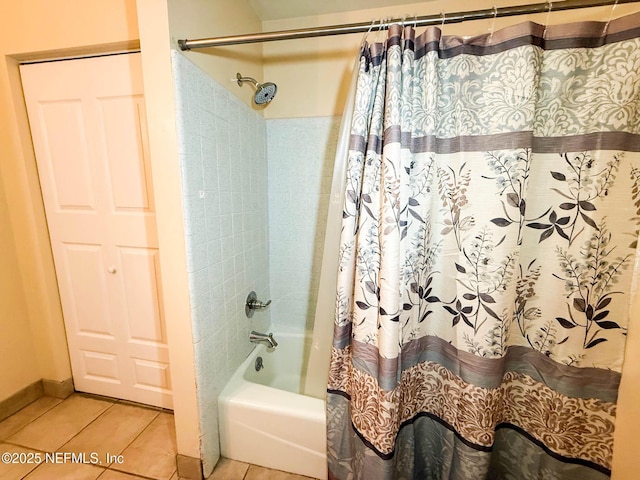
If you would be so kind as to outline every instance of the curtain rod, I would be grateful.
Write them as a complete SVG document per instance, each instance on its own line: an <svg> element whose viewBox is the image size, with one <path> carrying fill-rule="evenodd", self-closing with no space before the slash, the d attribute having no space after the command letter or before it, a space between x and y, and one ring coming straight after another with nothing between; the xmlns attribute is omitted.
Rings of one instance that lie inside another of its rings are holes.
<svg viewBox="0 0 640 480"><path fill-rule="evenodd" d="M440 25L444 23L460 23L466 21L540 13L612 5L640 2L640 0L564 0L566 1L540 3L505 7L495 7L488 9L420 16L410 21L404 18L405 23L419 26ZM367 32L371 28L372 22L357 23L269 32L219 37L188 40L178 40L179 48L184 51L199 48L245 44L304 38ZM402 23L403 19L393 19L376 26L376 28L386 28L393 23Z"/></svg>

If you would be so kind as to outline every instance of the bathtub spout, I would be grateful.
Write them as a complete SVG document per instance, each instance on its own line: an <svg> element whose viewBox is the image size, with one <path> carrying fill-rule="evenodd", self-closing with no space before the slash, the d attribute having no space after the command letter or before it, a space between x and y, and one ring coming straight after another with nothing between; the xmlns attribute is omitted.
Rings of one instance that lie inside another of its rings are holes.
<svg viewBox="0 0 640 480"><path fill-rule="evenodd" d="M265 334L254 331L251 331L250 336L250 342L258 344L263 342L266 343L268 348L275 348L278 344L274 338L272 333Z"/></svg>

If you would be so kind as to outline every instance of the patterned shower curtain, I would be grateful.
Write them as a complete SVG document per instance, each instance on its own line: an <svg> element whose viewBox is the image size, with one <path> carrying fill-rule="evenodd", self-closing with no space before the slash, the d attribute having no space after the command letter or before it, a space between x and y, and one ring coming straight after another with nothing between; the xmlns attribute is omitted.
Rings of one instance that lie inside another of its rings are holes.
<svg viewBox="0 0 640 480"><path fill-rule="evenodd" d="M439 28L430 28L416 38L412 27L392 26L385 43L366 44L361 52L347 169L334 334L327 400L329 479L499 479L592 480L610 477L617 394L624 352L640 213L640 13L606 23L590 22L546 27L526 22L473 40L441 36Z"/></svg>

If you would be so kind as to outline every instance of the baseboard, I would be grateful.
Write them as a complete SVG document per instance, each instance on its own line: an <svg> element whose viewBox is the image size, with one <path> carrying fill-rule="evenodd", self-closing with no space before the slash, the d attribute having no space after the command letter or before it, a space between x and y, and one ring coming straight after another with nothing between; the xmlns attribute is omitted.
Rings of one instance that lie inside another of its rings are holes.
<svg viewBox="0 0 640 480"><path fill-rule="evenodd" d="M30 384L4 400L0 401L0 421L8 417L44 395L42 380L38 380L37 382Z"/></svg>
<svg viewBox="0 0 640 480"><path fill-rule="evenodd" d="M198 458L177 454L176 457L177 472L179 477L187 480L203 480L202 465L201 460Z"/></svg>
<svg viewBox="0 0 640 480"><path fill-rule="evenodd" d="M43 379L37 381L20 390L6 399L0 402L0 421L10 416L39 398L43 396L48 396L62 399L66 398L74 392L74 387L72 377L62 381L58 381Z"/></svg>
<svg viewBox="0 0 640 480"><path fill-rule="evenodd" d="M74 386L72 378L69 378L59 382L54 380L42 379L42 383L44 395L56 398L64 399L71 395L74 391Z"/></svg>

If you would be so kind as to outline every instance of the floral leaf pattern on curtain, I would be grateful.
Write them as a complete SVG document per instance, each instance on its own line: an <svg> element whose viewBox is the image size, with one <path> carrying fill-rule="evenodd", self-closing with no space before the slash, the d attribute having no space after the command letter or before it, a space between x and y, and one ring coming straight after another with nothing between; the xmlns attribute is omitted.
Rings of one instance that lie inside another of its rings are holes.
<svg viewBox="0 0 640 480"><path fill-rule="evenodd" d="M589 152L582 152L571 157L566 153L562 156L568 166L567 174L557 171L550 172L551 177L558 182L563 182L561 188L554 187L552 190L568 201L559 204L557 210L551 207L547 222L533 222L526 225L529 227L542 230L540 241L544 240L556 232L571 243L584 231L585 226L589 226L594 229L598 229L592 213L597 210L594 201L607 196L614 183L619 164L619 158L616 154L600 171L592 171L595 160Z"/></svg>
<svg viewBox="0 0 640 480"><path fill-rule="evenodd" d="M531 149L526 148L520 151L505 154L500 152L487 152L488 165L494 175L486 178L496 179L496 186L501 197L505 196L507 200L502 200L502 205L504 216L491 219L491 222L500 227L507 227L514 223L518 224L518 246L522 243L522 232L525 221L526 203L525 196L531 161ZM539 220L535 218L529 220ZM545 216L546 212L541 216Z"/></svg>
<svg viewBox="0 0 640 480"><path fill-rule="evenodd" d="M610 475L616 399L624 348L640 207L640 72L639 15L615 20L616 41L600 37L604 24L575 24L576 40L547 38L546 50L537 46L543 26L527 23L512 28L497 50L486 45L487 35L467 41L444 37L433 27L415 39L412 27L392 26L386 44L365 45L361 58L348 161L333 348L328 391L329 473L333 479L458 478L540 478L573 479L577 476L596 479ZM517 467L507 459L520 456L531 460ZM596 48L587 48L585 38L595 39Z"/></svg>

